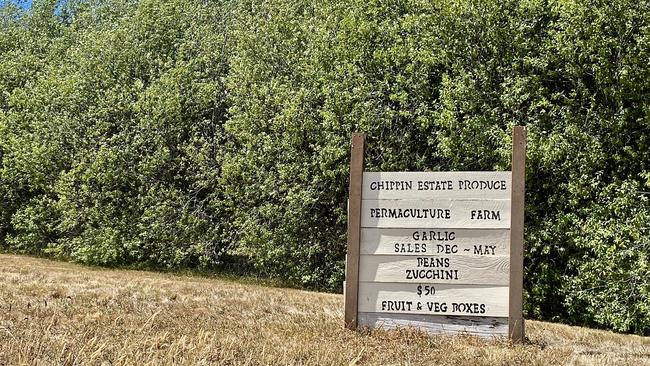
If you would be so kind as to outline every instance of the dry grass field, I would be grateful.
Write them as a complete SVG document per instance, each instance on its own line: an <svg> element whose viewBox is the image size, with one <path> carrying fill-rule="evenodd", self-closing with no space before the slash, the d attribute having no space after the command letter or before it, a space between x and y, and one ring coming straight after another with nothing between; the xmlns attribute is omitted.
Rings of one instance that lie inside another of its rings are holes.
<svg viewBox="0 0 650 366"><path fill-rule="evenodd" d="M272 288L218 279L135 271L99 269L20 256L0 255L0 365L256 365L260 364L303 365L561 365L650 365L650 339L576 327L531 321L527 322L527 344L512 345L504 341L486 341L469 337L429 337L410 330L394 331L354 332L342 329L342 296L289 289Z"/></svg>

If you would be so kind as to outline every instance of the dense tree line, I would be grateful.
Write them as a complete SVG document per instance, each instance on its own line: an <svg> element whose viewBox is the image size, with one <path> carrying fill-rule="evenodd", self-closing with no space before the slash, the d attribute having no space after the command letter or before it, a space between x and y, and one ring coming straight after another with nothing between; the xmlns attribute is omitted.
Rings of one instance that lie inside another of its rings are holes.
<svg viewBox="0 0 650 366"><path fill-rule="evenodd" d="M115 0L45 0L25 11L6 2L0 9L0 245L4 250L44 255L99 265L149 265L163 267L208 267L228 264L253 265L257 273L309 288L340 290L344 272L349 139L353 130L368 133L367 165L368 170L509 170L511 126L528 125L525 287L525 311L528 317L607 327L620 331L650 334L650 1L526 0L497 1L405 0L377 1Z"/></svg>

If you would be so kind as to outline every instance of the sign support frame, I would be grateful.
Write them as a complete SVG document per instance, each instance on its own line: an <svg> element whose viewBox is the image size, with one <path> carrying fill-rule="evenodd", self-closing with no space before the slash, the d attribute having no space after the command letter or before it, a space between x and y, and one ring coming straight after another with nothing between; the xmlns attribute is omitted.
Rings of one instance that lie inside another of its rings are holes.
<svg viewBox="0 0 650 366"><path fill-rule="evenodd" d="M357 329L358 321L358 303L360 244L361 228L361 213L362 195L363 177L365 154L365 141L366 135L362 133L353 133L351 143L351 154L348 211L348 234L346 264L346 277L344 293L344 313L345 327L352 330Z"/></svg>
<svg viewBox="0 0 650 366"><path fill-rule="evenodd" d="M512 175L511 208L510 249L509 310L508 324L509 328L509 337L511 341L516 343L523 342L525 332L523 314L523 269L524 251L523 244L524 240L525 180L526 134L526 127L522 126L514 126L512 133L512 164L511 169Z"/></svg>

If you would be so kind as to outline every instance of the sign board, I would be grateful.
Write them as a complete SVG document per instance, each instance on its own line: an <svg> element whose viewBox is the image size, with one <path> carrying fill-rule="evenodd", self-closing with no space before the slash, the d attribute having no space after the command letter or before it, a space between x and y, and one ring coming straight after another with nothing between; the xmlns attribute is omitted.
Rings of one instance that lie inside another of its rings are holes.
<svg viewBox="0 0 650 366"><path fill-rule="evenodd" d="M522 295L523 271L523 215L525 132L524 127L515 127L513 134L513 172L363 172L364 134L353 134L352 147L345 296L345 319L347 328L368 327L372 328L415 327L433 333L464 333L489 337L509 337L516 342L523 339Z"/></svg>

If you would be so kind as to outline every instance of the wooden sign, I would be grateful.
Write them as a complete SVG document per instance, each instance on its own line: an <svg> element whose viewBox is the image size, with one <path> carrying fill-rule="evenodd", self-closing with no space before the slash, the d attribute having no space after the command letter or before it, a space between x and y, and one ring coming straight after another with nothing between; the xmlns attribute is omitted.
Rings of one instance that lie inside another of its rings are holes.
<svg viewBox="0 0 650 366"><path fill-rule="evenodd" d="M522 341L524 333L522 312L525 128L516 126L513 132L513 151L512 172L363 172L365 135L353 134L350 179L350 194L348 220L348 247L345 290L345 320L347 328L367 327L374 328L415 327L433 333L466 333L481 336L508 336L514 341Z"/></svg>

